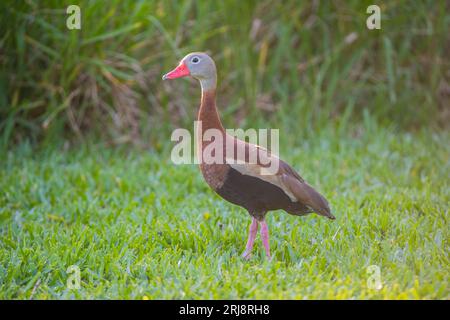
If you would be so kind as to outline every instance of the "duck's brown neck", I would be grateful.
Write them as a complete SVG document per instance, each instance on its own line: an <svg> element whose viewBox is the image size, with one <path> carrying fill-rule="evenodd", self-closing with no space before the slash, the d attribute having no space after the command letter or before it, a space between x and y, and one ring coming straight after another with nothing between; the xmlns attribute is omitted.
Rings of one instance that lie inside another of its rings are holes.
<svg viewBox="0 0 450 320"><path fill-rule="evenodd" d="M202 131L209 129L217 129L224 132L224 129L221 122L216 105L216 92L215 88L208 90L202 90L202 93L200 109L198 113L198 121L202 121Z"/></svg>

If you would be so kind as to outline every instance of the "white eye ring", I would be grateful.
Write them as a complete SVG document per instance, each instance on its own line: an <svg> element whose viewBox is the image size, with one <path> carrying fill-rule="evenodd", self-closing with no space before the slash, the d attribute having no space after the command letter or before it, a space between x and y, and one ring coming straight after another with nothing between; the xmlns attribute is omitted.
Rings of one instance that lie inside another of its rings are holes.
<svg viewBox="0 0 450 320"><path fill-rule="evenodd" d="M192 63L197 64L200 62L200 58L196 56L194 56L191 60Z"/></svg>

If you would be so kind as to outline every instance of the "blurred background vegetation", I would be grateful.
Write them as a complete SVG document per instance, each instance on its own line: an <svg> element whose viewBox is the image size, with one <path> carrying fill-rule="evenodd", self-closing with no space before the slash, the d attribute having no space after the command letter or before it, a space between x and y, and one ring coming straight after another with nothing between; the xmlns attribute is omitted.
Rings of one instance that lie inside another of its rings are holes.
<svg viewBox="0 0 450 320"><path fill-rule="evenodd" d="M449 40L450 18L450 5L448 1L282 1L146 1L124 0L96 1L2 0L0 6L0 146L8 147L24 141L43 144L53 144L63 141L78 142L92 136L109 145L131 144L158 149L162 148L171 129L181 126L191 128L199 103L200 88L192 81L161 82L161 75L172 69L185 54L191 51L208 51L216 61L219 74L218 104L226 127L277 127L292 133L293 138L306 137L325 128L331 128L332 132L363 130L370 123L399 130L445 130L449 120L450 82ZM81 7L82 30L68 30L66 26L66 7L75 3ZM366 29L367 8L371 3L381 6L381 30Z"/></svg>

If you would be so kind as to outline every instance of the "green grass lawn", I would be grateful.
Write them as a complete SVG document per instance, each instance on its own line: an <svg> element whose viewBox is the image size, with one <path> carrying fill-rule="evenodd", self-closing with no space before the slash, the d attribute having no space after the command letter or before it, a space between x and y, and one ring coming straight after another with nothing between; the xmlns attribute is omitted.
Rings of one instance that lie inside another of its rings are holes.
<svg viewBox="0 0 450 320"><path fill-rule="evenodd" d="M314 215L298 218L277 210L267 216L274 259L267 262L259 237L251 260L245 261L239 256L244 249L250 218L245 211L224 201L209 190L196 166L174 166L167 151L157 154L149 151L113 149L92 144L68 150L48 148L36 151L23 144L3 154L0 167L0 298L36 299L65 298L186 299L190 298L297 299L326 298L336 299L396 298L432 298L449 299L449 239L448 216L449 193L448 178L449 160L448 133L395 133L385 129L372 129L343 134L324 131L311 139L281 139L284 148L281 155L328 198L337 220L333 221ZM380 266L383 289L377 290L367 288L367 268L370 264ZM81 289L67 289L68 268L75 264L81 269Z"/></svg>

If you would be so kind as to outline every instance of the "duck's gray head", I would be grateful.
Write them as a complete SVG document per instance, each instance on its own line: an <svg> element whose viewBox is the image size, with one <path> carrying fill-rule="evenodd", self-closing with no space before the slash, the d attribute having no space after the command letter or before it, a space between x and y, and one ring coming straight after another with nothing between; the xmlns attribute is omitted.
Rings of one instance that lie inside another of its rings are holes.
<svg viewBox="0 0 450 320"><path fill-rule="evenodd" d="M163 80L170 79L174 79L183 77L190 76L200 81L203 90L207 90L215 88L216 84L216 68L215 64L213 60L210 56L205 53L201 52L194 52L190 53L183 58L175 69L166 74L162 78Z"/></svg>

